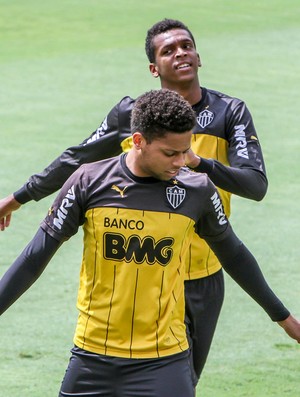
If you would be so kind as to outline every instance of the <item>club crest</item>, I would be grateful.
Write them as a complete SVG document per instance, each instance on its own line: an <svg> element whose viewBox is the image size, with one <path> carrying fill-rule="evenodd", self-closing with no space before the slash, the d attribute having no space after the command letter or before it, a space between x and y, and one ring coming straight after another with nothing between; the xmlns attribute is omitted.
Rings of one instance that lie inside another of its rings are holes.
<svg viewBox="0 0 300 397"><path fill-rule="evenodd" d="M177 186L172 186L174 187L167 187L166 190L166 194L168 202L169 202L174 209L175 209L182 203L185 198L186 193L185 189L181 188Z"/></svg>
<svg viewBox="0 0 300 397"><path fill-rule="evenodd" d="M206 109L202 111L198 114L197 121L201 128L204 128L212 122L214 118L214 114L210 111Z"/></svg>

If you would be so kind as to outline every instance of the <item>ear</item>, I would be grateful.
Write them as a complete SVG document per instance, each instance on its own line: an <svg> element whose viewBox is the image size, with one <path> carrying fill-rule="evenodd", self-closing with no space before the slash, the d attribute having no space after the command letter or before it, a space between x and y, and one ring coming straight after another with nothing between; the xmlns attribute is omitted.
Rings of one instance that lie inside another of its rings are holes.
<svg viewBox="0 0 300 397"><path fill-rule="evenodd" d="M156 78L159 77L159 73L158 68L154 63L150 63L149 66L150 74L151 72L152 76Z"/></svg>
<svg viewBox="0 0 300 397"><path fill-rule="evenodd" d="M198 63L198 67L201 67L202 65L200 57L200 56L197 52Z"/></svg>
<svg viewBox="0 0 300 397"><path fill-rule="evenodd" d="M135 132L132 136L133 143L135 148L139 150L141 149L143 140L144 139L142 134L139 132Z"/></svg>

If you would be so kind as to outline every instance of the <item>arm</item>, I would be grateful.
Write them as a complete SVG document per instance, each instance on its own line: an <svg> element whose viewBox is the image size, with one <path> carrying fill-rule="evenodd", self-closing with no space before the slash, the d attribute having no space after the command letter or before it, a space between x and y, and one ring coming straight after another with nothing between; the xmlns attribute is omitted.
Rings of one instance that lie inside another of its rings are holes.
<svg viewBox="0 0 300 397"><path fill-rule="evenodd" d="M212 241L208 243L218 257L224 269L237 283L247 293L266 311L272 320L277 322L286 332L293 339L300 343L300 322L293 317L269 286L263 275L255 258L251 253L237 237L232 231L223 241Z"/></svg>
<svg viewBox="0 0 300 397"><path fill-rule="evenodd" d="M69 177L80 165L112 157L121 153L121 143L124 138L130 135L130 116L134 100L129 97L125 97L113 108L97 130L92 133L90 137L86 139L79 145L68 148L64 152L39 174L32 175L24 186L14 193L14 197L19 203L23 204L31 200L37 201L51 194L61 188L64 183Z"/></svg>
<svg viewBox="0 0 300 397"><path fill-rule="evenodd" d="M257 169L251 168L240 168L227 166L216 160L201 158L193 153L190 149L187 158L187 165L196 172L206 173L217 187L239 196L257 201L261 201L264 197L267 191L268 183L265 173Z"/></svg>
<svg viewBox="0 0 300 397"><path fill-rule="evenodd" d="M11 218L11 213L21 207L21 205L32 200L37 201L51 194L59 189L68 178L80 165L114 156L121 153L121 141L130 135L130 116L134 100L129 97L125 97L113 108L97 130L92 133L90 137L86 139L79 145L71 147L67 149L40 173L32 175L26 183L17 191L13 194L8 196L0 201L0 231L9 226Z"/></svg>
<svg viewBox="0 0 300 397"><path fill-rule="evenodd" d="M54 254L63 242L67 240L72 236L77 233L79 226L83 224L85 220L86 204L86 193L90 181L89 176L85 174L84 165L70 176L70 178L66 181L47 214L34 238L32 240L4 275L0 282L0 314L4 312L11 305L37 280L42 273Z"/></svg>
<svg viewBox="0 0 300 397"><path fill-rule="evenodd" d="M88 144L83 144L69 148L64 152L46 168L42 173L32 175L24 186L14 193L0 200L0 230L4 231L10 224L12 212L20 208L24 204L32 200L37 201L51 194L60 188L67 179L82 164L92 162L105 157L111 157L121 151L119 143L118 131L114 131L98 140L92 142Z"/></svg>
<svg viewBox="0 0 300 397"><path fill-rule="evenodd" d="M250 199L258 201L262 200L266 193L268 185L262 151L259 142L258 138L251 115L244 102L231 98L220 110L221 114L225 113L222 118L223 122L218 125L212 132L222 140L226 140L228 145L227 152L227 164L225 165L216 159L208 159L197 156L192 152L188 153L186 161L188 166L197 172L206 173L217 187L234 194Z"/></svg>
<svg viewBox="0 0 300 397"><path fill-rule="evenodd" d="M272 320L276 322L283 327L288 335L300 342L300 322L295 319L272 290L265 279L255 258L235 234L225 215L221 200L214 186L207 177L208 184L205 187L208 199L205 201L205 197L202 193L203 198L202 202L205 202L205 214L201 216L195 226L195 230L207 243L216 255L224 269L241 288L265 310Z"/></svg>
<svg viewBox="0 0 300 397"><path fill-rule="evenodd" d="M0 315L4 312L37 280L44 270L61 243L49 235L40 228L32 240L4 275L0 282Z"/></svg>

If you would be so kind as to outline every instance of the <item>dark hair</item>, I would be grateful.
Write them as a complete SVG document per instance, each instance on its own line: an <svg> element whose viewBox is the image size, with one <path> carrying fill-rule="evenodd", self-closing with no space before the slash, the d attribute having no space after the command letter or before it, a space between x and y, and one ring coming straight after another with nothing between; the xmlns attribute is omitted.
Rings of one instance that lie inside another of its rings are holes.
<svg viewBox="0 0 300 397"><path fill-rule="evenodd" d="M151 143L152 140L158 137L164 137L168 132L179 133L183 133L192 130L196 121L194 112L190 104L180 95L176 92L168 89L162 89L158 90L152 90L140 96L136 101L133 108L131 118L131 133L139 132L142 133L147 143Z"/></svg>
<svg viewBox="0 0 300 397"><path fill-rule="evenodd" d="M193 35L187 26L180 21L176 20L170 19L165 18L164 20L158 22L151 27L147 32L145 43L145 50L150 63L155 63L155 49L153 43L155 36L173 29L182 29L188 32L189 35L192 40L196 49L196 44Z"/></svg>

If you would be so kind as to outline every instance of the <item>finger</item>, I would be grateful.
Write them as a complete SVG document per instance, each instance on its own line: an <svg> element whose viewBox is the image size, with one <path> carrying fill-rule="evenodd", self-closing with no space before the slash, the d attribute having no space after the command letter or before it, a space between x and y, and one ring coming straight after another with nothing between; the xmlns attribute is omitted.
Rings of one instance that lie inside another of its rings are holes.
<svg viewBox="0 0 300 397"><path fill-rule="evenodd" d="M9 227L11 220L12 213L11 215L11 213L7 215L6 218L5 223L5 227Z"/></svg>

